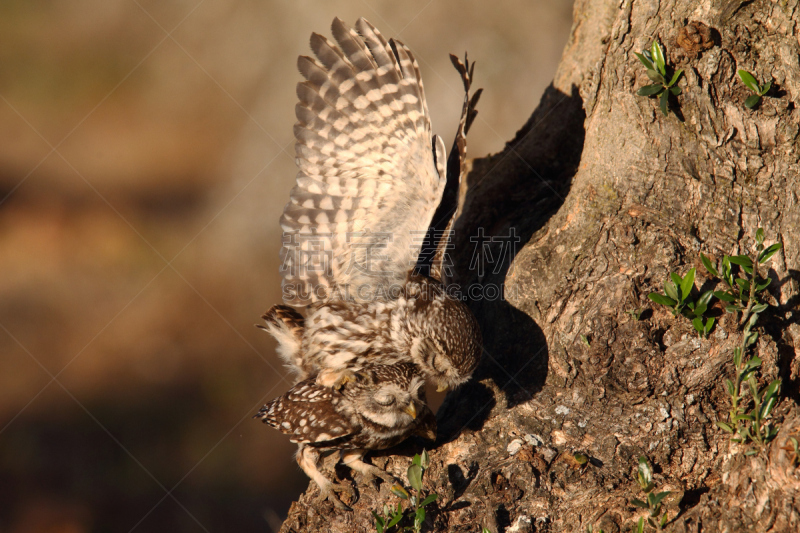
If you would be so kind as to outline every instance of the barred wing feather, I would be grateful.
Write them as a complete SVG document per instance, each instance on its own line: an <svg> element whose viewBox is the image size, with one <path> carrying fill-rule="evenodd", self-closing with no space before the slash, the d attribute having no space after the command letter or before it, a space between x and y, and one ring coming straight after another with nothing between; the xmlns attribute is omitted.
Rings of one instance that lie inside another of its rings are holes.
<svg viewBox="0 0 800 533"><path fill-rule="evenodd" d="M311 46L316 58L300 57L297 65L306 80L297 87L296 159L299 169L296 184L281 219L284 241L281 251L284 302L291 305L305 305L343 296L361 300L392 298L392 287L402 285L415 264L426 232L443 193L445 182L445 150L441 138L432 135L418 64L409 49L397 41L388 41L362 17L353 30L336 18L332 26L336 45L320 35L312 33Z"/></svg>

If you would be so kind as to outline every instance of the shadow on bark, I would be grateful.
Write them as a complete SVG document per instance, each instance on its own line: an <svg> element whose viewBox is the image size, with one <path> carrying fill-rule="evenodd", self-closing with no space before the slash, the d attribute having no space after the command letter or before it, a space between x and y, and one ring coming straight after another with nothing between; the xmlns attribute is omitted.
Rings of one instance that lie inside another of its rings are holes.
<svg viewBox="0 0 800 533"><path fill-rule="evenodd" d="M484 341L483 359L471 382L448 396L438 413L439 425L439 442L447 442L457 437L462 429L479 430L498 401L495 390L480 382L489 377L503 395L504 406L510 407L531 399L544 385L548 367L547 343L540 327L528 315L513 307L504 294L504 283L517 253L563 204L579 165L585 137L585 114L577 86L568 95L551 86L545 91L539 106L515 137L501 153L477 161L466 179L467 191L455 229L456 240L454 260L457 270L452 281L461 287L481 325Z"/></svg>

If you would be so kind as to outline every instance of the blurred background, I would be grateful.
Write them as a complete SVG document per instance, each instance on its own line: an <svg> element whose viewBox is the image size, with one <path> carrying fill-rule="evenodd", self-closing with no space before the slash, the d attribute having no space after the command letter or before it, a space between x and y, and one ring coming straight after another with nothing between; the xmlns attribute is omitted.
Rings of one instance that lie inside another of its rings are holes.
<svg viewBox="0 0 800 533"><path fill-rule="evenodd" d="M450 146L463 99L460 80L447 55L467 51L477 63L477 85L485 89L469 141L470 158L499 151L528 117L553 76L571 25L571 0L484 2L457 0L385 1L161 0L1 0L0 5L0 533L277 531L291 501L308 485L286 437L250 418L265 401L286 391L291 385L276 357L272 338L253 327L263 312L279 300L278 253L281 241L277 221L294 179L293 136L297 54L307 54L311 31L328 34L335 15L351 24L364 15L386 35L399 38L414 51L421 65L434 128Z"/></svg>

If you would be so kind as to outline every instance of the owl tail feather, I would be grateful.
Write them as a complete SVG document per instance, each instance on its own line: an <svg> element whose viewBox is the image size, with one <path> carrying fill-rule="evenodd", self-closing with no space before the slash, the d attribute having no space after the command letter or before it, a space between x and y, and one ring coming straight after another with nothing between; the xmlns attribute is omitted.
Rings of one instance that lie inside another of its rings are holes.
<svg viewBox="0 0 800 533"><path fill-rule="evenodd" d="M275 305L261 317L265 320L266 326L258 325L259 329L264 329L272 335L278 343L277 352L287 366L293 371L300 375L301 379L304 377L303 362L301 355L301 349L304 326L304 318L296 310L284 305Z"/></svg>

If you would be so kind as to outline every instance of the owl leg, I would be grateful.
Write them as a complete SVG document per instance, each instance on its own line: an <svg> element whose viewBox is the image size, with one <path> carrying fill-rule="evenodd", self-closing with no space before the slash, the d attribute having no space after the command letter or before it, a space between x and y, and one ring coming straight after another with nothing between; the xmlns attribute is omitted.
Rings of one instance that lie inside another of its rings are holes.
<svg viewBox="0 0 800 533"><path fill-rule="evenodd" d="M353 510L337 497L336 492L345 492L349 494L352 501L355 501L355 491L350 487L345 485L334 483L323 475L317 467L319 456L318 452L314 449L300 444L296 457L299 466L320 488L319 502L329 499L337 508L344 510Z"/></svg>
<svg viewBox="0 0 800 533"><path fill-rule="evenodd" d="M366 452L365 450L349 450L343 453L342 462L350 468L358 472L368 480L378 477L389 483L395 483L398 481L394 476L375 466L367 463L362 460Z"/></svg>

